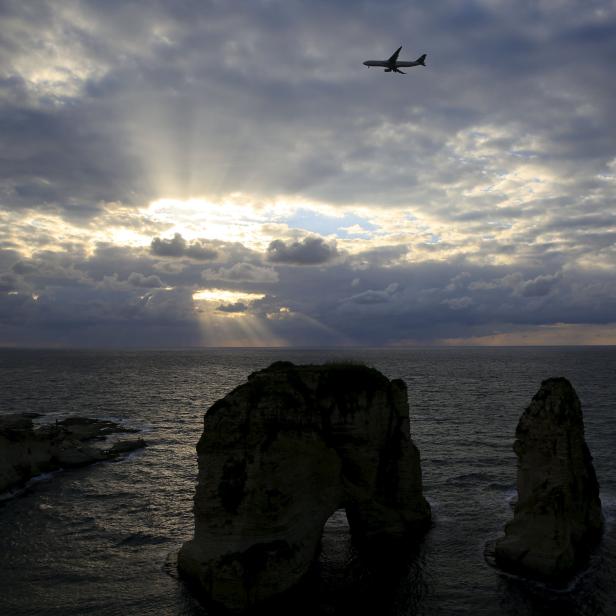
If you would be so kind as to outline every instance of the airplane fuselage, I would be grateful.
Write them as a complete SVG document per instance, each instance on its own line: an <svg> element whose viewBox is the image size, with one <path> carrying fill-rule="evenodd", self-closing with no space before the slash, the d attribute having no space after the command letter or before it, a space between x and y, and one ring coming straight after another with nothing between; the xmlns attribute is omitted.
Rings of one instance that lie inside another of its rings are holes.
<svg viewBox="0 0 616 616"><path fill-rule="evenodd" d="M398 61L390 65L389 61L383 61L370 60L362 63L366 66L371 67L383 67L392 69L396 68L405 67L412 67L425 64L415 61L410 62L406 61Z"/></svg>
<svg viewBox="0 0 616 616"><path fill-rule="evenodd" d="M386 72L392 72L406 74L398 69L402 67L412 67L420 65L425 67L425 62L426 54L421 55L416 61L398 61L398 56L402 48L400 47L388 60L370 60L362 62L364 65L370 67L383 67Z"/></svg>

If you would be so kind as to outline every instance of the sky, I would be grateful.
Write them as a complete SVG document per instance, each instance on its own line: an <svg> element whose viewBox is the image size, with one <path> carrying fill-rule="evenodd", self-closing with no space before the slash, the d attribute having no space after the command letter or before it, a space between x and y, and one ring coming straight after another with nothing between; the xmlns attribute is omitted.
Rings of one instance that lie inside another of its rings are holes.
<svg viewBox="0 0 616 616"><path fill-rule="evenodd" d="M48 0L0 0L0 346L35 347L349 346L616 344L616 78L616 1L486 0L421 2L325 0ZM362 65L366 59L385 59L402 44L401 61L427 54L426 64L400 76Z"/></svg>

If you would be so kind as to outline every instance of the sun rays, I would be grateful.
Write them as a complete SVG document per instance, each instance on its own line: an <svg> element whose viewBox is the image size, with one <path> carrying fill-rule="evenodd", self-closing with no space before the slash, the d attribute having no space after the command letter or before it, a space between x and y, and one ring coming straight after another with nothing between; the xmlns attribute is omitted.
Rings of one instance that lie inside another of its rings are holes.
<svg viewBox="0 0 616 616"><path fill-rule="evenodd" d="M274 335L260 316L250 312L250 305L254 302L264 298L266 294L251 292L247 292L216 288L196 290L192 296L202 335L205 342L208 346L252 347L263 347L286 346L286 342L278 336Z"/></svg>
<svg viewBox="0 0 616 616"><path fill-rule="evenodd" d="M210 289L194 292L193 299L203 341L208 346L243 347L272 347L287 346L287 342L279 336L274 335L263 319L259 315L253 314L249 311L249 303L265 296L260 294L250 293L240 293L218 289Z"/></svg>

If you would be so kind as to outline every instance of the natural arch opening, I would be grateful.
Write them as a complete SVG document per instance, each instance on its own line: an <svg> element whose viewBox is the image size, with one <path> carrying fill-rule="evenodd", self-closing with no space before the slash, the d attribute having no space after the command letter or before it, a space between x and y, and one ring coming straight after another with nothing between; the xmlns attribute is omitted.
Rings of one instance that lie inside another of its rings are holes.
<svg viewBox="0 0 616 616"><path fill-rule="evenodd" d="M323 528L319 557L317 563L321 586L333 591L348 585L350 573L349 565L356 557L355 550L345 509L341 508L336 510L328 519Z"/></svg>
<svg viewBox="0 0 616 616"><path fill-rule="evenodd" d="M351 538L350 529L345 509L342 508L335 511L327 520L323 528L321 543L321 555L327 559L336 561L341 553L349 550L351 542Z"/></svg>

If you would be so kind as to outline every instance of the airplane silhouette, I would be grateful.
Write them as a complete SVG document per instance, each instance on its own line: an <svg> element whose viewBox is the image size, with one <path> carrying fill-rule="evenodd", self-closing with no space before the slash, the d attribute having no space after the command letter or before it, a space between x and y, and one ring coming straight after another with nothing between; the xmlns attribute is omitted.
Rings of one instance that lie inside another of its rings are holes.
<svg viewBox="0 0 616 616"><path fill-rule="evenodd" d="M400 46L388 60L380 61L374 60L370 60L363 62L364 65L370 67L374 66L381 67L385 67L385 72L393 72L403 74L407 74L399 69L401 67L412 67L420 65L425 66L425 62L426 54L421 55L417 60L409 62L407 61L398 61L398 56L402 48Z"/></svg>

